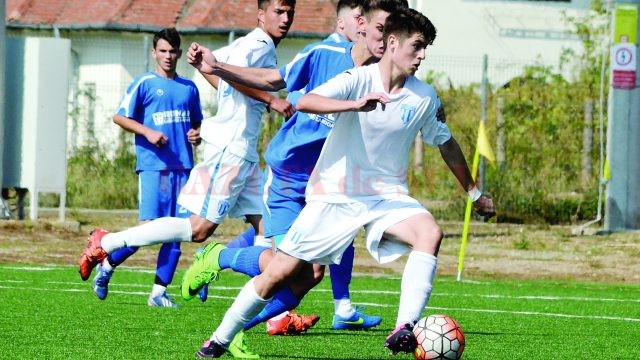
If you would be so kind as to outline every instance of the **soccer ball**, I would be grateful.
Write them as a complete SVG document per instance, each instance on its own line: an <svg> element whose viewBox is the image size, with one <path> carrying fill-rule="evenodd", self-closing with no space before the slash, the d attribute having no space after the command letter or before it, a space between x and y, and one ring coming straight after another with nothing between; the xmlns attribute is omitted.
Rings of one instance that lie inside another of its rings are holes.
<svg viewBox="0 0 640 360"><path fill-rule="evenodd" d="M417 342L417 346L414 352L415 359L420 360L449 359L456 360L461 358L465 345L464 335L460 327L455 320L445 315L430 315L419 320L413 329Z"/></svg>

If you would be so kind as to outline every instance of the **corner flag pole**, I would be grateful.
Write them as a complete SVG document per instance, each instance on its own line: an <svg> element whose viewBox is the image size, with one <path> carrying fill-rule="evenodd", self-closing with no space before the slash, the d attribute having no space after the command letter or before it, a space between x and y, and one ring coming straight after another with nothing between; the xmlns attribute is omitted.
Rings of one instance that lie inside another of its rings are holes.
<svg viewBox="0 0 640 360"><path fill-rule="evenodd" d="M464 259L467 245L469 225L471 216L472 206L473 204L470 198L468 197L465 211L465 215L460 252L459 251L458 268L457 281L462 281L462 273L464 266ZM478 167L480 158L480 152L479 147L476 147L472 165L472 177L474 181L476 180Z"/></svg>

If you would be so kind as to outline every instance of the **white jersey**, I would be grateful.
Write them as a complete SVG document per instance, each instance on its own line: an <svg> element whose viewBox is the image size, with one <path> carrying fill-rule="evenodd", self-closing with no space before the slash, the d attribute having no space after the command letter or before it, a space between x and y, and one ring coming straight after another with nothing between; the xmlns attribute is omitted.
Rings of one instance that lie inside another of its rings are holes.
<svg viewBox="0 0 640 360"><path fill-rule="evenodd" d="M381 104L372 112L343 112L336 115L335 124L325 143L307 186L306 193L307 201L320 201L333 203L371 200L392 199L409 193L406 178L409 160L409 152L419 131L423 141L430 146L438 146L451 139L451 133L446 124L436 120L436 112L441 104L433 87L412 76L407 78L403 88L399 94L387 94L390 100L383 110ZM354 100L372 92L385 92L381 79L378 63L349 70L339 75L313 90L312 93L336 99Z"/></svg>
<svg viewBox="0 0 640 360"><path fill-rule="evenodd" d="M218 100L218 109L216 115L203 121L201 127L201 135L204 140L213 145L252 162L258 162L257 143L261 125L262 116L266 108L265 104L242 94L224 81L220 80L217 96ZM244 37L238 39L231 44L214 52L216 59L222 62L243 67L276 68L276 50L272 39L261 28L256 28Z"/></svg>

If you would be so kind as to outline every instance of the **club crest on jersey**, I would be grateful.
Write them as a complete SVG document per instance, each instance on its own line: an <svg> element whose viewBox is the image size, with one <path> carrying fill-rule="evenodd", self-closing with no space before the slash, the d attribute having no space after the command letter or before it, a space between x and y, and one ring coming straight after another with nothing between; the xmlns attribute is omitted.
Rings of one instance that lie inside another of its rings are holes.
<svg viewBox="0 0 640 360"><path fill-rule="evenodd" d="M407 125L411 120L415 114L416 112L416 107L411 105L406 104L402 104L401 107L401 114L400 114L403 125Z"/></svg>
<svg viewBox="0 0 640 360"><path fill-rule="evenodd" d="M221 216L226 214L229 209L230 205L228 201L220 201L218 204L218 209L217 207L218 215L220 215Z"/></svg>
<svg viewBox="0 0 640 360"><path fill-rule="evenodd" d="M156 89L156 94L159 96L163 96L164 94L164 90L160 88Z"/></svg>

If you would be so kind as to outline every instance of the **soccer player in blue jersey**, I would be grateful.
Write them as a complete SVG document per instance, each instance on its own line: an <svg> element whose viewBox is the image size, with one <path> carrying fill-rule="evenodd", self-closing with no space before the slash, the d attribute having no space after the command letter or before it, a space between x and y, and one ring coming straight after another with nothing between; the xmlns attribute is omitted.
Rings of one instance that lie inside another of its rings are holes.
<svg viewBox="0 0 640 360"><path fill-rule="evenodd" d="M433 216L416 200L409 196L406 178L410 151L417 135L426 143L439 148L442 158L474 203L476 212L489 216L495 214L492 199L478 191L459 145L446 125L436 119L440 102L434 89L414 76L436 34L435 28L425 16L414 10L403 8L392 12L386 20L384 34L386 49L380 62L348 70L317 87L299 99L296 105L299 111L320 114L334 114L335 126L328 136L306 187L307 203L279 245L278 250L263 272L246 283L207 344L197 355L215 358L222 356L234 335L243 328L247 320L259 313L282 288L310 276L313 271L309 263L337 263L361 228L365 227L366 248L376 260L382 263L394 260L409 251L402 279L396 326L384 343L393 353L414 351L417 342L410 328L417 322L429 299L436 270L438 252L443 235ZM216 60L209 57L204 60L214 69Z"/></svg>
<svg viewBox="0 0 640 360"><path fill-rule="evenodd" d="M181 56L180 35L173 27L159 31L154 35L151 53L156 62L156 70L138 76L128 88L113 119L115 123L125 130L135 134L135 144L137 161L136 168L139 178L139 221L144 222L166 216L188 218L189 212L177 205L177 197L194 164L192 146L200 142L200 125L203 118L198 90L192 81L179 76L176 72L177 61ZM179 242L162 244L158 255L155 282L148 300L148 306L173 307L177 306L166 294L166 288L172 281L181 252ZM108 284L116 267L137 251L138 247L126 247L112 253L98 265L96 274L93 280L93 291L99 299L104 300L108 294Z"/></svg>

